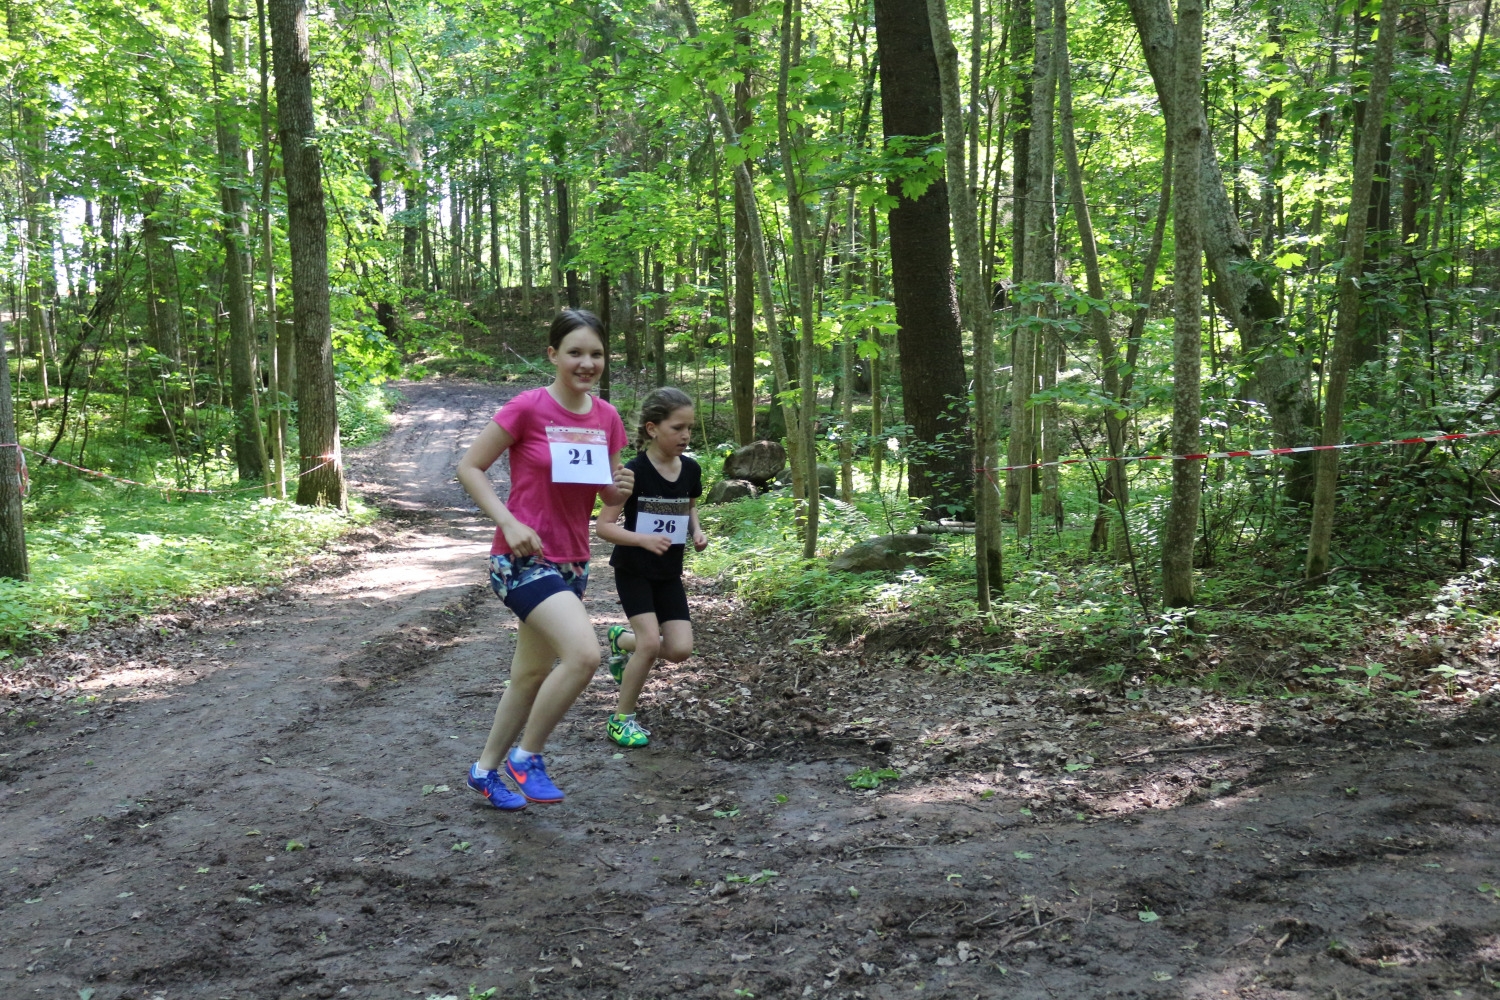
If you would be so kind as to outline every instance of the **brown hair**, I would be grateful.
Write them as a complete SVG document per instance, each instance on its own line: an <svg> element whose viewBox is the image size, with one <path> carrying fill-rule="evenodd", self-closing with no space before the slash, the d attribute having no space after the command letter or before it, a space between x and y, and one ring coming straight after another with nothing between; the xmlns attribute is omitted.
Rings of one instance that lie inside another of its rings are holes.
<svg viewBox="0 0 1500 1000"><path fill-rule="evenodd" d="M673 413L682 408L695 406L691 396L676 387L665 386L652 391L641 403L637 431L638 447L645 448L651 441L645 426L649 423L661 424Z"/></svg>
<svg viewBox="0 0 1500 1000"><path fill-rule="evenodd" d="M560 349L561 343L571 333L581 328L589 328L598 338L602 346L605 342L605 335L602 322L593 312L581 309L564 309L558 313L550 326L548 344L554 350Z"/></svg>

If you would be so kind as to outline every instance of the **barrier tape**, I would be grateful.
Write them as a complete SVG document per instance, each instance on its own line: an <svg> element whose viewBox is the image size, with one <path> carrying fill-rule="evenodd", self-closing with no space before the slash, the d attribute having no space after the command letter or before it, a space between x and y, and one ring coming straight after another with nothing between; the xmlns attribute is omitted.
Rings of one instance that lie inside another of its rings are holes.
<svg viewBox="0 0 1500 1000"><path fill-rule="evenodd" d="M224 489L196 489L150 484L79 466L17 444L13 446L23 453L29 453L47 462L60 465L83 473L121 483L164 492L204 495L230 494L257 491L264 492L266 485L261 485ZM329 465L334 463L335 459L330 458L308 470L297 474L293 479L299 479ZM24 454L21 460L23 471L25 470Z"/></svg>
<svg viewBox="0 0 1500 1000"><path fill-rule="evenodd" d="M1475 432L1435 434L1378 441L1263 449L1212 452L1181 455L1158 455L1152 454L1120 457L1106 456L1068 459L1000 467L985 471L1002 472L1026 470L1059 466L1109 462L1188 461L1236 458L1264 458L1323 451L1421 444L1500 436L1500 428Z"/></svg>

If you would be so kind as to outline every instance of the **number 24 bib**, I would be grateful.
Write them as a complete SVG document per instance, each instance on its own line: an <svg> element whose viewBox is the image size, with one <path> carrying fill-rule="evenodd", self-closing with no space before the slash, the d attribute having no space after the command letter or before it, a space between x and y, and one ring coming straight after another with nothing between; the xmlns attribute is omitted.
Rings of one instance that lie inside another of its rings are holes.
<svg viewBox="0 0 1500 1000"><path fill-rule="evenodd" d="M588 484L606 486L612 484L613 478L609 457L607 433L601 429L548 426L546 430L552 461L552 482L557 483Z"/></svg>
<svg viewBox="0 0 1500 1000"><path fill-rule="evenodd" d="M637 502L636 531L646 534L667 536L673 545L686 543L689 518L690 500L669 498L640 498Z"/></svg>

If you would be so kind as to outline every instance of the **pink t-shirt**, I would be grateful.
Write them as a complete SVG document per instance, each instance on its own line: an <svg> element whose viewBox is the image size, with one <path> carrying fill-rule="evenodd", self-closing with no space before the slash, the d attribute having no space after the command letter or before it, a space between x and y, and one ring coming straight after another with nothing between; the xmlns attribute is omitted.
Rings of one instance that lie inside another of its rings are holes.
<svg viewBox="0 0 1500 1000"><path fill-rule="evenodd" d="M602 437L610 457L620 453L628 441L620 413L609 403L594 396L589 414L576 414L562 407L545 387L525 391L505 404L493 418L514 440L509 453L511 489L505 505L519 521L536 531L542 542L544 559L554 563L583 562L590 558L589 532L595 497L606 486L579 482L554 482L555 473L564 477L576 474L555 466L555 461L567 462L570 454L576 467L580 453L585 460L591 458L586 448L575 448ZM511 550L497 527L490 554L505 554ZM561 445L561 458L555 455L554 443ZM599 475L607 476L608 459Z"/></svg>

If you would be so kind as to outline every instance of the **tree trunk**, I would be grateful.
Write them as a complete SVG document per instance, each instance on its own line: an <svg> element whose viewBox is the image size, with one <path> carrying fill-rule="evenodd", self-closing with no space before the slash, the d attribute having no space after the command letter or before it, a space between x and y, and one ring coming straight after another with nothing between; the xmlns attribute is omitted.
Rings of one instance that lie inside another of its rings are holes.
<svg viewBox="0 0 1500 1000"><path fill-rule="evenodd" d="M301 475L295 500L301 504L347 507L338 424L332 355L327 256L327 223L320 154L316 138L305 0L269 0L270 20L280 136L287 193L288 239L292 262L293 323L297 362Z"/></svg>
<svg viewBox="0 0 1500 1000"><path fill-rule="evenodd" d="M607 272L601 269L597 277L598 291L598 313L603 330L604 366L600 380L600 395L605 401L610 401L611 383L610 372L612 356L611 338L612 320L610 280Z"/></svg>
<svg viewBox="0 0 1500 1000"><path fill-rule="evenodd" d="M906 419L913 429L908 468L908 495L925 500L926 517L946 517L971 508L972 452L966 442L967 422L951 403L966 398L968 390L953 273L946 180L938 178L916 199L904 197L899 180L889 183L887 192L898 204L888 214L891 273L898 328L897 337ZM884 132L888 143L901 137L925 137L943 132L941 87L925 5L904 0L874 0Z"/></svg>
<svg viewBox="0 0 1500 1000"><path fill-rule="evenodd" d="M420 187L424 182L422 178L422 149L413 134L408 140L404 182L404 215L402 251L403 267L402 281L409 286L426 287L421 272L424 265L418 260L423 251L423 234L425 230L426 203Z"/></svg>
<svg viewBox="0 0 1500 1000"><path fill-rule="evenodd" d="M260 217L261 247L265 279L267 345L270 398L271 457L274 461L276 494L279 499L285 499L287 474L285 450L288 406L283 396L283 386L290 390L290 380L282 377L286 367L278 337L279 329L273 231L271 219L273 167L270 154L271 140L269 101L270 69L265 0L257 0L259 64L259 94L261 213Z"/></svg>
<svg viewBox="0 0 1500 1000"><path fill-rule="evenodd" d="M522 147L518 177L521 272L521 301L523 317L523 329L529 329L532 321L532 287L533 281L531 209L531 179L527 157L527 150Z"/></svg>
<svg viewBox="0 0 1500 1000"><path fill-rule="evenodd" d="M1068 30L1065 3L1057 6L1058 72L1058 133L1062 143L1070 198L1079 235L1089 298L1102 302L1105 294L1099 265L1096 242L1077 149L1073 116ZM1094 307L1089 310L1088 321L1097 348L1105 398L1123 406L1119 368L1120 360L1110 329L1110 313L1106 307ZM1128 503L1128 489L1124 466L1117 461L1105 464L1099 499L1100 504L1090 548L1101 552L1109 545L1109 526L1116 516L1109 505L1124 509ZM1109 456L1118 458L1123 448L1123 425L1116 405L1107 405L1104 414Z"/></svg>
<svg viewBox="0 0 1500 1000"><path fill-rule="evenodd" d="M1027 203L1027 165L1030 159L1032 76L1028 62L1033 56L1034 41L1032 0L1011 0L1010 55L1013 79L1010 111L1012 152L1011 283L1018 286L1024 279L1025 223L1025 207ZM1014 511L1014 503L1007 498L1004 509Z"/></svg>
<svg viewBox="0 0 1500 1000"><path fill-rule="evenodd" d="M1026 191L1028 196L1022 208L1024 221L1024 280L1032 286L1055 281L1055 231L1053 119L1056 74L1054 9L1049 0L1036 0L1033 21L1033 47ZM1047 305L1043 303L1024 304L1014 334L1011 391L1011 429L1007 465L1022 466L1036 462L1035 417L1029 404L1036 380L1037 333ZM1022 468L1007 474L1006 507L1014 512L1018 538L1030 536L1032 513L1031 489L1032 471Z"/></svg>
<svg viewBox="0 0 1500 1000"><path fill-rule="evenodd" d="M801 407L802 455L804 462L804 559L815 557L820 497L815 440L817 389L813 310L815 283L809 258L806 206L796 172L796 158L790 135L788 100L791 54L795 35L800 33L800 18L794 21L793 10L796 0L783 0L777 97L778 141L788 196L792 242L791 283L797 303L797 313L801 328L801 344L798 380Z"/></svg>
<svg viewBox="0 0 1500 1000"><path fill-rule="evenodd" d="M945 0L927 0L930 29L939 71L944 129L946 176L956 182L949 186L951 216L958 249L962 319L973 335L974 428L975 454L974 496L977 606L982 613L990 610L992 580L997 586L1002 578L996 498L990 484L994 464L993 379L993 315L981 261L979 225L972 189L965 181L964 126L961 108L957 50L951 37Z"/></svg>
<svg viewBox="0 0 1500 1000"><path fill-rule="evenodd" d="M1290 333L1280 321L1282 307L1241 230L1228 195L1213 145L1206 133L1200 151L1201 232L1203 249L1214 278L1212 286L1216 301L1240 335L1242 346L1255 365L1254 391L1270 412L1273 446L1295 448L1311 441L1313 413L1306 373L1307 362L1296 342L1286 343ZM1128 0L1160 102L1169 121L1173 118L1176 57L1174 51L1175 28L1169 0ZM1290 492L1299 475L1295 465L1287 483Z"/></svg>
<svg viewBox="0 0 1500 1000"><path fill-rule="evenodd" d="M578 274L573 263L574 254L569 181L562 173L566 154L565 139L559 130L553 134L550 144L554 164L558 172L554 180L554 194L556 218L557 256L560 267L564 269L568 307L574 309L581 308L581 301Z"/></svg>
<svg viewBox="0 0 1500 1000"><path fill-rule="evenodd" d="M636 305L639 287L639 283L633 254L630 270L621 277L624 313L626 368L631 374L632 382L641 369L640 349L636 326Z"/></svg>
<svg viewBox="0 0 1500 1000"><path fill-rule="evenodd" d="M255 383L253 305L250 290L249 230L242 192L248 184L246 159L237 125L221 93L214 107L220 176L221 242L224 254L224 298L230 330L231 403L235 422L234 448L239 479L243 482L265 482L269 487L265 443L259 415L258 387ZM224 81L235 81L235 67L228 0L210 0L209 23L212 40L218 50L214 75L216 92Z"/></svg>
<svg viewBox="0 0 1500 1000"><path fill-rule="evenodd" d="M734 297L732 343L730 355L731 394L735 420L736 440L741 446L755 441L754 257L751 245L745 193L737 183L734 188ZM734 87L734 129L741 135L752 125L751 104L751 64L748 59L741 65L741 76ZM748 52L753 40L750 31L740 23L751 14L751 0L732 0L731 16L736 20L736 45Z"/></svg>
<svg viewBox="0 0 1500 1000"><path fill-rule="evenodd" d="M1452 121L1446 144L1442 177L1433 211L1433 221L1429 234L1430 248L1433 252L1438 248L1443 226L1444 214L1453 192L1455 168L1459 158L1459 142L1471 103L1484 45L1488 31L1493 0L1485 0L1480 17L1480 31L1472 58L1458 113ZM1436 275L1444 269L1435 268L1433 281L1437 281Z"/></svg>
<svg viewBox="0 0 1500 1000"><path fill-rule="evenodd" d="M667 385L667 373L665 353L666 300L664 262L657 258L652 261L652 289L654 296L651 308L651 348L654 365L654 383L658 388Z"/></svg>
<svg viewBox="0 0 1500 1000"><path fill-rule="evenodd" d="M758 205L753 194L753 182L743 158L735 167L736 186L743 191L763 319L768 332L778 393L788 391L790 380L785 356L780 344L773 286L768 253ZM800 454L801 438L797 426L798 418L795 411L787 410L787 446L792 472L794 493L801 495L806 486L802 481ZM739 144L739 135L721 97L710 90L710 96L726 146ZM698 35L696 19L688 0L677 0L677 9L685 24L690 39Z"/></svg>
<svg viewBox="0 0 1500 1000"><path fill-rule="evenodd" d="M29 563L25 536L23 510L23 478L21 474L25 457L20 450L15 424L5 332L0 327L0 577L24 581L29 578Z"/></svg>
<svg viewBox="0 0 1500 1000"><path fill-rule="evenodd" d="M1202 156L1206 127L1201 105L1202 67L1202 0L1179 0L1176 47L1176 91L1167 125L1173 131L1176 160L1174 228L1175 255L1174 280L1173 393L1172 446L1175 455L1195 454L1199 449L1202 288ZM1193 552L1200 498L1200 461L1172 461L1172 488L1170 504L1162 531L1162 575L1163 603L1169 607L1187 607L1194 603Z"/></svg>
<svg viewBox="0 0 1500 1000"><path fill-rule="evenodd" d="M1384 119L1400 13L1398 0L1388 0L1382 15L1370 76L1366 108L1366 127L1361 131L1354 161L1345 237L1345 258L1339 272L1338 314L1333 349L1325 381L1324 416L1321 441L1324 446L1338 444L1342 437L1342 414L1347 381L1359 327L1360 297L1359 277L1363 267L1368 220L1368 212ZM1339 453L1335 450L1317 452L1315 488L1305 576L1311 581L1325 576L1330 568L1330 551L1336 502Z"/></svg>

